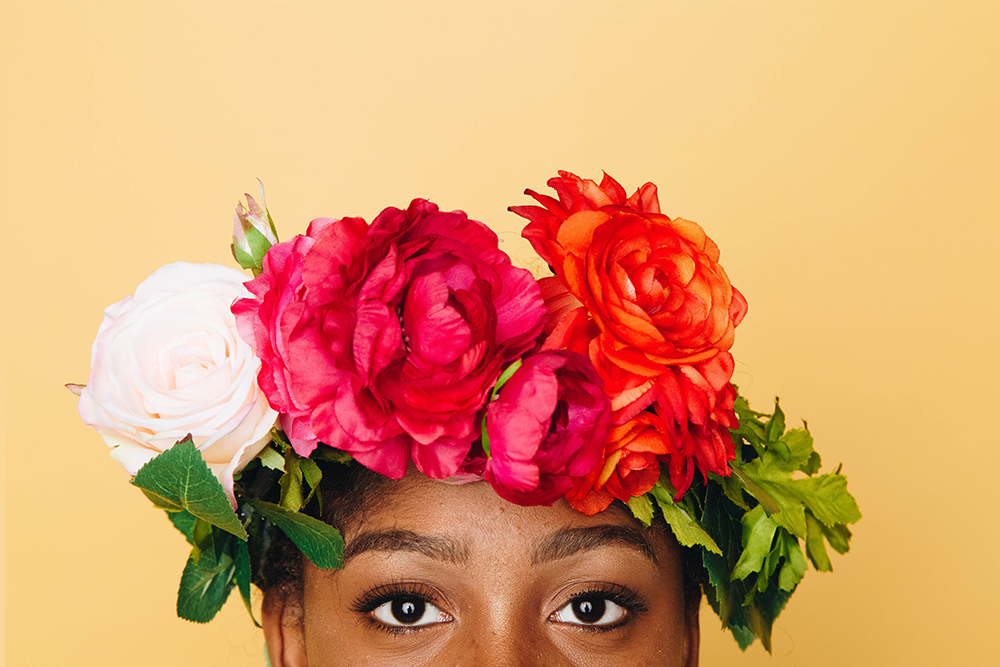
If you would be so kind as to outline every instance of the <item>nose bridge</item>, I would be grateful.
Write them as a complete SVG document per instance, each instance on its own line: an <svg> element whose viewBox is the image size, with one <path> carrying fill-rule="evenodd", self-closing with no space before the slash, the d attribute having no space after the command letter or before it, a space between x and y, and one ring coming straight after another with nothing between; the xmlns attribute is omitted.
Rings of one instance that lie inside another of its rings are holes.
<svg viewBox="0 0 1000 667"><path fill-rule="evenodd" d="M541 665L554 666L564 664L554 655L543 624L532 611L511 604L503 608L495 607L485 614L480 615L463 629L465 635L459 665L470 667L528 667Z"/></svg>
<svg viewBox="0 0 1000 667"><path fill-rule="evenodd" d="M544 637L540 637L537 632L524 627L503 626L505 627L482 628L475 636L461 664L471 667L524 667L557 664L545 658L546 653Z"/></svg>

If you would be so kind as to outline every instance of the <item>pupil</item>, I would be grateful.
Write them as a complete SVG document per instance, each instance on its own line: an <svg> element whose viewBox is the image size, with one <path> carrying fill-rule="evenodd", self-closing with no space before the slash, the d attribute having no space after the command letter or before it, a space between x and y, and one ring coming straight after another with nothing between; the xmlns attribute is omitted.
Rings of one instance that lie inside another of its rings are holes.
<svg viewBox="0 0 1000 667"><path fill-rule="evenodd" d="M417 622L423 615L427 606L423 600L416 598L397 598L392 601L391 610L393 617L399 622L405 624L411 624Z"/></svg>
<svg viewBox="0 0 1000 667"><path fill-rule="evenodd" d="M581 622L588 623L595 623L601 619L604 615L606 606L605 600L601 599L581 599L573 602L573 610L575 615Z"/></svg>

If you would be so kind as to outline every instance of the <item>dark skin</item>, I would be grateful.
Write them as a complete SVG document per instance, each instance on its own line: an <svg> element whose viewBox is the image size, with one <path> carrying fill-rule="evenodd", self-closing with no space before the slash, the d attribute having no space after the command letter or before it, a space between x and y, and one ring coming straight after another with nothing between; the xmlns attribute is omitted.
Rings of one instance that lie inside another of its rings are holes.
<svg viewBox="0 0 1000 667"><path fill-rule="evenodd" d="M478 667L530 665L574 666L662 665L666 667L695 667L698 662L698 615L685 613L680 548L656 530L641 530L627 513L614 507L589 518L560 501L551 507L520 507L499 498L485 482L457 486L411 475L387 487L388 502L345 529L345 567L340 570L322 570L306 563L302 597L270 590L265 597L263 625L272 667L332 667L340 665L474 665Z"/></svg>

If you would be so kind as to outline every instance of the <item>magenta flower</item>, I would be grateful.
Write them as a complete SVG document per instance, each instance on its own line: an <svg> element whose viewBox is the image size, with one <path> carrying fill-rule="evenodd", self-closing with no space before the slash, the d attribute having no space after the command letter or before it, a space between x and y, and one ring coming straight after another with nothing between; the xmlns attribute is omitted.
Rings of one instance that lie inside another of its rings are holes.
<svg viewBox="0 0 1000 667"><path fill-rule="evenodd" d="M291 380L286 361L285 343L302 315L305 290L302 278L302 264L305 254L313 246L315 234L332 221L325 219L313 220L306 234L272 246L264 257L262 273L257 278L244 284L256 298L239 300L232 305L241 337L252 344L262 364L257 380L272 407L280 412L279 423L297 453L307 457L316 447L317 439L310 426L308 406L295 398L291 389Z"/></svg>
<svg viewBox="0 0 1000 667"><path fill-rule="evenodd" d="M566 351L550 351L535 354L524 359L523 364L500 389L497 399L488 405L486 419L490 456L484 476L502 498L521 505L549 505L572 489L572 477L585 476L600 464L606 437L611 424L611 406L595 369L583 355Z"/></svg>
<svg viewBox="0 0 1000 667"><path fill-rule="evenodd" d="M314 239L302 255L265 263L264 272L249 286L257 300L237 306L238 313L274 335L269 347L258 349L273 376L280 375L284 385L274 381L265 391L275 390L278 402L291 408L296 426L308 416L309 430L319 441L349 452L363 465L393 478L403 477L410 459L429 477L444 478L456 472L478 435L476 418L503 366L536 345L546 313L537 284L527 271L513 267L490 229L460 212L440 212L435 204L418 198L405 210L387 208L368 226L360 219L313 221L308 236Z"/></svg>

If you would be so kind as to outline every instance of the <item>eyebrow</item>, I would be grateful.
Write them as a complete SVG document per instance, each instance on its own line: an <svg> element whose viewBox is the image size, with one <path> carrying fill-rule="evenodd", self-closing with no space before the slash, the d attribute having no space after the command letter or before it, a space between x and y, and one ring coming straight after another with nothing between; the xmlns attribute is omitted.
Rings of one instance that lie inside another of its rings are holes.
<svg viewBox="0 0 1000 667"><path fill-rule="evenodd" d="M449 538L436 535L424 535L406 530L388 530L363 533L351 540L344 550L344 565L351 559L363 553L371 551L392 552L400 551L418 553L433 559L455 564L465 563L468 559L468 548Z"/></svg>
<svg viewBox="0 0 1000 667"><path fill-rule="evenodd" d="M532 564L537 565L570 557L579 553L612 546L622 546L636 550L657 564L657 560L651 544L641 530L630 526L614 525L599 525L583 528L564 528L548 536L537 544L532 555Z"/></svg>

